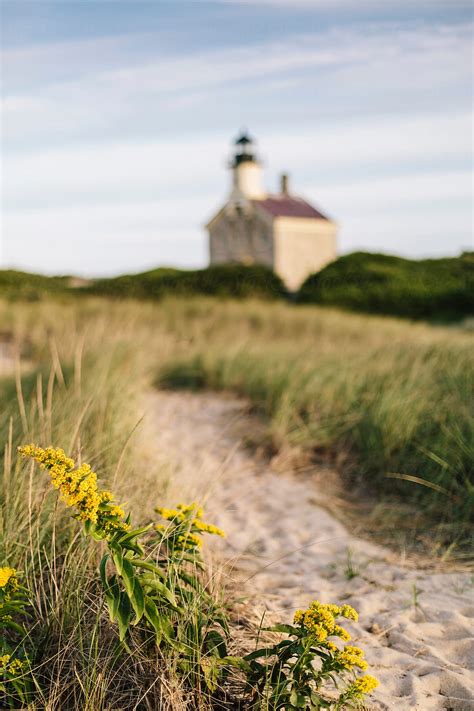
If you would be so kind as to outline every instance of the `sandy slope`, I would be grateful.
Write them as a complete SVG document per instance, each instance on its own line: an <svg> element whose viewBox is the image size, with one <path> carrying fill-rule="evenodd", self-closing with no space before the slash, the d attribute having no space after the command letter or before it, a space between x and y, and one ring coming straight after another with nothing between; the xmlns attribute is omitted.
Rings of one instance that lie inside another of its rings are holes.
<svg viewBox="0 0 474 711"><path fill-rule="evenodd" d="M387 550L350 536L341 523L310 501L317 494L310 480L272 471L268 464L256 463L241 441L242 432L252 428L252 420L245 415L245 403L234 398L211 394L165 393L150 395L147 422L163 462L170 462L180 473L175 482L187 480L197 499L206 502L207 518L223 527L228 535L220 550L222 555L236 560L240 577L248 580L248 590L257 591L262 607L277 612L282 619L289 620L294 610L316 598L326 602L350 602L360 613L360 623L352 625L353 640L364 648L373 673L382 683L374 698L374 708L398 710L474 709L474 644L473 633L474 601L471 575L461 573L439 573L405 567ZM348 550L357 575L348 580ZM182 498L171 487L170 502ZM414 588L419 604L414 605Z"/></svg>

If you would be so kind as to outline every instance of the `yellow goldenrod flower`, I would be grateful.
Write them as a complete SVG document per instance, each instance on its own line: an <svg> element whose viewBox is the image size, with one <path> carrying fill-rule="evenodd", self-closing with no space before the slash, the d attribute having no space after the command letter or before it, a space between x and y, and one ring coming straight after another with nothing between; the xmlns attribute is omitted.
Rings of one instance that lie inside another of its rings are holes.
<svg viewBox="0 0 474 711"><path fill-rule="evenodd" d="M303 623L304 621L305 611L300 609L295 612L293 621L295 625L298 625Z"/></svg>
<svg viewBox="0 0 474 711"><path fill-rule="evenodd" d="M3 654L5 655L0 656L0 670L2 670L3 671L7 666L11 658L11 655L7 654Z"/></svg>
<svg viewBox="0 0 474 711"><path fill-rule="evenodd" d="M125 532L130 530L130 525L122 521L118 521L111 518L99 516L97 524L97 527L103 530L107 535L111 535L119 531Z"/></svg>
<svg viewBox="0 0 474 711"><path fill-rule="evenodd" d="M154 511L165 519L171 521L175 520L180 521L184 520L184 516L183 513L175 509L169 509L161 507L156 507Z"/></svg>
<svg viewBox="0 0 474 711"><path fill-rule="evenodd" d="M339 637L344 641L349 641L350 637L349 633L334 621L340 615L355 620L357 619L357 613L351 606L347 605L340 606L329 603L322 603L315 599L311 604L307 610L296 610L293 620L294 624L303 626L310 634L315 634L320 642L328 636L335 636ZM345 662L349 663L349 657L347 653L341 660L340 663L345 666ZM336 646L332 644L326 648L334 652L338 651ZM361 668L364 668L366 663L364 661ZM351 652L353 655L357 652Z"/></svg>
<svg viewBox="0 0 474 711"><path fill-rule="evenodd" d="M363 658L365 653L359 648L351 646L346 646L343 651L339 652L336 658L337 663L347 669L352 669L353 667L357 667L365 671L368 667L367 662Z"/></svg>
<svg viewBox="0 0 474 711"><path fill-rule="evenodd" d="M163 507L156 507L155 510L161 517L170 522L172 526L181 530L184 528L187 532L177 538L176 541L181 549L189 544L193 547L201 547L202 543L199 534L204 533L225 537L225 532L216 526L202 521L203 509L195 502L189 504L179 503L176 509L170 509ZM162 531L166 528L160 524L155 526L156 530ZM175 529L171 528L170 533Z"/></svg>
<svg viewBox="0 0 474 711"><path fill-rule="evenodd" d="M197 519L201 518L204 514L203 508L199 506L195 501L190 504L179 504L177 508L183 513L185 514L193 512Z"/></svg>
<svg viewBox="0 0 474 711"><path fill-rule="evenodd" d="M13 579L15 579L16 574L16 570L12 568L8 567L0 567L0 588L6 587L9 582L13 583Z"/></svg>
<svg viewBox="0 0 474 711"><path fill-rule="evenodd" d="M340 612L341 616L354 621L358 621L358 614L356 610L351 606L347 604L345 604L340 608Z"/></svg>
<svg viewBox="0 0 474 711"><path fill-rule="evenodd" d="M364 654L363 650L357 647L349 645L344 646L344 651L348 653L359 657L363 657L365 655Z"/></svg>
<svg viewBox="0 0 474 711"><path fill-rule="evenodd" d="M7 669L8 673L12 675L16 675L20 674L23 670L23 665L22 661L18 659L14 659L13 661L9 663Z"/></svg>
<svg viewBox="0 0 474 711"><path fill-rule="evenodd" d="M350 641L351 637L349 633L345 629L338 625L335 625L333 632L333 636L337 636L340 638L344 641Z"/></svg>
<svg viewBox="0 0 474 711"><path fill-rule="evenodd" d="M186 533L188 534L178 536L175 542L175 545L178 550L187 550L202 547L202 542L201 538L197 535L192 533Z"/></svg>
<svg viewBox="0 0 474 711"><path fill-rule="evenodd" d="M376 678L369 675L364 676L359 678L355 681L349 686L347 691L352 695L356 697L361 697L365 694L367 694L374 690L379 684L379 682Z"/></svg>
<svg viewBox="0 0 474 711"><path fill-rule="evenodd" d="M320 625L317 624L313 624L308 628L310 632L314 637L317 642L322 642L326 640L328 633L326 629Z"/></svg>
<svg viewBox="0 0 474 711"><path fill-rule="evenodd" d="M125 516L124 511L118 506L107 506L114 496L108 491L99 491L97 483L97 475L92 470L89 464L83 464L76 468L74 460L66 456L62 449L48 448L44 449L33 444L17 448L22 457L30 457L37 461L41 468L49 470L53 486L59 490L62 499L68 506L77 509L76 519L86 522L90 522L96 525L96 529L100 529L108 535L121 530L129 530L129 525L120 520Z"/></svg>
<svg viewBox="0 0 474 711"><path fill-rule="evenodd" d="M192 525L196 527L199 531L208 533L212 535L217 535L223 537L226 535L224 531L216 526L212 524L208 524L197 518L193 520Z"/></svg>
<svg viewBox="0 0 474 711"><path fill-rule="evenodd" d="M322 628L325 632L324 638L333 633L335 626L334 616L336 613L336 606L323 604L316 600L310 606L305 612L298 611L297 616L298 621L303 623L304 627L309 631L313 633L316 628L319 639L323 639L319 631Z"/></svg>
<svg viewBox="0 0 474 711"><path fill-rule="evenodd" d="M125 515L125 513L121 507L117 505L112 505L108 511L107 510L108 515L115 517L123 518Z"/></svg>

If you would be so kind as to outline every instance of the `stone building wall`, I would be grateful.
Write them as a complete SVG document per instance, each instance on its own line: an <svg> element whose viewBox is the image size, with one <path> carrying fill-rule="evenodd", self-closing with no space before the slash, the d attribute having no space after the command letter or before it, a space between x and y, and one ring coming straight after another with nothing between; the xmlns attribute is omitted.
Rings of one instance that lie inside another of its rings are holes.
<svg viewBox="0 0 474 711"><path fill-rule="evenodd" d="M221 216L209 227L210 241L210 264L238 262L246 264L258 263L273 268L273 250L272 227L248 205L226 207Z"/></svg>

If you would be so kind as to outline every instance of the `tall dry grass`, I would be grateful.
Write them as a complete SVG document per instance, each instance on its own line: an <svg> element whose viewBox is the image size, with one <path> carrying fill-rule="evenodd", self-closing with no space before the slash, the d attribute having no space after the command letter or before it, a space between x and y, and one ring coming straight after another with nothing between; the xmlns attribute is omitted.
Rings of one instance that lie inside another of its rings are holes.
<svg viewBox="0 0 474 711"><path fill-rule="evenodd" d="M46 480L16 459L16 446L28 441L61 446L77 459L90 462L121 501L126 501L136 520L149 515L154 504L166 497L170 472L155 460L153 445L146 439L153 428L142 428L143 397L157 377L166 384L229 389L248 396L266 417L274 446L299 446L311 451L345 452L347 488L361 484L373 496L403 497L426 511L448 542L462 538L474 496L470 467L472 460L472 425L469 394L472 383L472 336L461 331L393 320L351 315L314 307L293 308L285 303L219 302L210 299L166 300L158 304L69 298L33 302L0 302L2 342L14 369L0 378L0 435L5 445L1 505L1 559L20 570L33 596L35 621L30 634L39 653L35 670L38 709L185 708L205 701L190 699L172 664L136 658L125 663L115 657L115 638L105 621L96 573L100 552L79 535L76 524L48 490Z"/></svg>
<svg viewBox="0 0 474 711"><path fill-rule="evenodd" d="M140 429L143 412L142 396L149 386L157 359L168 355L165 338L155 336L146 315L134 305L124 309L110 309L102 302L66 303L2 304L3 376L0 380L0 433L4 446L4 462L2 475L0 561L20 571L21 580L30 592L32 607L29 644L33 652L33 679L36 691L32 709L104 709L108 708L179 709L191 707L197 702L176 670L176 660L137 654L132 658L117 656L117 638L107 618L97 572L102 550L81 535L79 527L51 489L47 478L18 460L15 449L21 443L30 441L62 447L78 460L90 462L101 477L101 484L112 489L134 514L136 520L148 518L154 505L163 500L168 474L148 451Z"/></svg>
<svg viewBox="0 0 474 711"><path fill-rule="evenodd" d="M350 315L333 310L310 308L294 309L284 304L230 304L200 306L196 304L168 306L181 311L175 322L189 324L189 341L186 355L169 364L161 374L161 383L228 389L247 395L269 419L269 429L276 448L286 444L317 452L341 453L345 455L344 475L348 487L355 484L373 496L401 498L426 512L431 523L439 524L438 530L446 543L464 538L474 505L472 390L472 335L459 329L435 327L398 320Z"/></svg>

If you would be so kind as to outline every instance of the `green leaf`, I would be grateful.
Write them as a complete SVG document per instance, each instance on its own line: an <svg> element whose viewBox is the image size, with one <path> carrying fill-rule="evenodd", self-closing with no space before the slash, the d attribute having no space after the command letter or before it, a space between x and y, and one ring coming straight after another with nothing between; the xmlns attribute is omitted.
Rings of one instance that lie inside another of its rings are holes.
<svg viewBox="0 0 474 711"><path fill-rule="evenodd" d="M120 598L117 613L117 620L119 628L119 635L120 641L124 640L126 635L129 628L131 612L131 606L129 598L125 592L120 592Z"/></svg>
<svg viewBox="0 0 474 711"><path fill-rule="evenodd" d="M105 554L102 559L99 568L100 572L100 576L104 591L111 621L114 622L117 620L117 612L120 602L120 590L114 575L109 580L106 575L106 568L107 562L110 557L109 554Z"/></svg>
<svg viewBox="0 0 474 711"><path fill-rule="evenodd" d="M103 532L97 531L93 529L92 528L89 534L95 541L99 541L103 540L105 536Z"/></svg>
<svg viewBox="0 0 474 711"><path fill-rule="evenodd" d="M153 524L146 525L147 526L133 530L128 532L124 535L120 537L118 542L122 545L125 543L133 540L147 531L151 528Z"/></svg>
<svg viewBox="0 0 474 711"><path fill-rule="evenodd" d="M106 594L106 600L110 616L111 622L116 622L118 618L118 611L120 603L120 589L115 577L116 576L112 576L110 580L110 584L108 590Z"/></svg>
<svg viewBox="0 0 474 711"><path fill-rule="evenodd" d="M122 543L120 544L125 550L134 552L136 555L140 556L144 555L144 548L140 545L136 543L135 543L125 542L127 543Z"/></svg>
<svg viewBox="0 0 474 711"><path fill-rule="evenodd" d="M148 562L137 559L131 559L130 563L131 562L133 566L141 568L150 571L154 573L163 579L167 579L164 573L160 568L155 565Z"/></svg>
<svg viewBox="0 0 474 711"><path fill-rule="evenodd" d="M274 656L277 652L277 647L269 647L267 648L262 648L244 656L244 660L251 661L258 658L263 657L269 657Z"/></svg>
<svg viewBox="0 0 474 711"><path fill-rule="evenodd" d="M123 561L123 553L120 547L114 542L110 540L109 545L110 550L111 548L113 561L119 575L122 575Z"/></svg>
<svg viewBox="0 0 474 711"><path fill-rule="evenodd" d="M235 656L226 656L218 660L218 663L223 666L231 666L239 669L243 671L247 674L252 673L252 668L250 664L243 658Z"/></svg>
<svg viewBox="0 0 474 711"><path fill-rule="evenodd" d="M302 708L306 707L307 698L304 694L299 692L295 689L293 689L290 695L290 703L294 706L298 708Z"/></svg>
<svg viewBox="0 0 474 711"><path fill-rule="evenodd" d="M135 578L135 574L134 569L131 563L127 558L122 558L122 567L121 576L123 580L124 585L128 595L131 599L133 593Z"/></svg>
<svg viewBox="0 0 474 711"><path fill-rule="evenodd" d="M202 659L201 663L201 667L206 685L211 692L214 692L217 688L220 672L219 666L216 662L215 658L210 657Z"/></svg>
<svg viewBox="0 0 474 711"><path fill-rule="evenodd" d="M12 620L2 620L0 624L0 628L4 628L3 629L7 628L17 632L18 633L23 636L27 635L25 628L20 625Z"/></svg>
<svg viewBox="0 0 474 711"><path fill-rule="evenodd" d="M145 599L143 591L140 583L137 577L134 581L133 594L131 600L134 611L136 616L133 622L134 625L138 624L144 613L145 607Z"/></svg>
<svg viewBox="0 0 474 711"><path fill-rule="evenodd" d="M163 636L169 643L173 644L174 630L169 620L164 615L160 616L156 605L152 599L145 597L145 616L153 627L155 631L157 644L161 642Z"/></svg>
<svg viewBox="0 0 474 711"><path fill-rule="evenodd" d="M100 563L99 570L102 583L103 587L105 591L108 589L108 584L106 574L106 566L107 562L110 557L110 555L109 554L105 554L102 559Z"/></svg>
<svg viewBox="0 0 474 711"><path fill-rule="evenodd" d="M157 580L149 581L147 580L146 584L150 587L163 598L168 601L175 610L179 612L179 607L177 606L177 602L175 597L170 589L166 585L161 582Z"/></svg>
<svg viewBox="0 0 474 711"><path fill-rule="evenodd" d="M318 693L314 691L311 694L311 701L315 707L315 708L319 709L320 708L329 708L329 704L326 700L322 699Z"/></svg>
<svg viewBox="0 0 474 711"><path fill-rule="evenodd" d="M206 635L204 641L204 645L206 650L211 654L218 657L223 658L227 655L226 643L223 637L220 633L215 630L210 630Z"/></svg>
<svg viewBox="0 0 474 711"><path fill-rule="evenodd" d="M151 624L155 630L157 637L158 642L161 640L162 632L158 611L154 601L147 597L145 599L145 615L148 620Z"/></svg>
<svg viewBox="0 0 474 711"><path fill-rule="evenodd" d="M294 635L300 632L298 628L291 625L285 624L277 624L270 627L264 629L264 631L268 631L285 633Z"/></svg>

